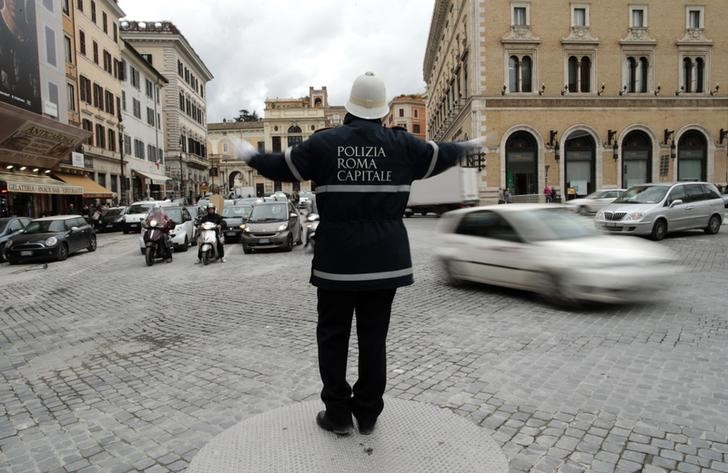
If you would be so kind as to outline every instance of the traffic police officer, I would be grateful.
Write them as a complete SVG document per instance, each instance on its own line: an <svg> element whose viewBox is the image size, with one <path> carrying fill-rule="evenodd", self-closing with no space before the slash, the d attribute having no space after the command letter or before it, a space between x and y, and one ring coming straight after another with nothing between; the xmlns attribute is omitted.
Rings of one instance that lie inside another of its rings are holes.
<svg viewBox="0 0 728 473"><path fill-rule="evenodd" d="M421 140L406 132L383 127L380 120L389 112L384 83L370 71L355 79L346 107L347 113L343 126L319 132L303 142L287 149L285 153L258 154L248 142L240 141L236 146L236 154L267 178L278 181L315 181L316 204L320 215L310 281L318 290L318 315L317 334L319 367L323 385L321 396L327 410L318 413L316 421L323 429L344 435L350 433L353 427L352 416L356 417L360 433L370 434L382 410L386 379L386 337L396 288L413 284L413 271L407 232L402 220L412 181L436 175L455 165L468 148L477 149L483 144L482 138L460 143L439 143ZM349 337L354 311L359 346L358 379L352 388L346 380L346 372Z"/></svg>

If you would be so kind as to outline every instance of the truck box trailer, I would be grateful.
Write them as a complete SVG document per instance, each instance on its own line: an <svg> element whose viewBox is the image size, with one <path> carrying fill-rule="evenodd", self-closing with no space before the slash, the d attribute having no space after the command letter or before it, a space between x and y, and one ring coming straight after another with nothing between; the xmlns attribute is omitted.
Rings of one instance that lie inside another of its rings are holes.
<svg viewBox="0 0 728 473"><path fill-rule="evenodd" d="M428 213L435 213L439 215L450 210L479 205L479 182L478 170L474 168L466 168L455 166L440 174L430 178L413 182L411 188L407 207L405 211L406 217L416 214L426 215Z"/></svg>

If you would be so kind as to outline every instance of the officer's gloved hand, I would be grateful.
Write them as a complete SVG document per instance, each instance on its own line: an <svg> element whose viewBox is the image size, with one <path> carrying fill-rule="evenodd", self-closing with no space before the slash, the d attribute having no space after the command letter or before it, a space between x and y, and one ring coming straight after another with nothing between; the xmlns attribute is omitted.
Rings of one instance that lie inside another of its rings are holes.
<svg viewBox="0 0 728 473"><path fill-rule="evenodd" d="M250 161L254 155L258 154L257 150L249 143L246 141L241 139L235 141L233 148L236 159L246 162L246 163Z"/></svg>
<svg viewBox="0 0 728 473"><path fill-rule="evenodd" d="M458 142L457 144L462 147L469 151L478 151L482 148L486 147L486 136L481 136L467 141Z"/></svg>

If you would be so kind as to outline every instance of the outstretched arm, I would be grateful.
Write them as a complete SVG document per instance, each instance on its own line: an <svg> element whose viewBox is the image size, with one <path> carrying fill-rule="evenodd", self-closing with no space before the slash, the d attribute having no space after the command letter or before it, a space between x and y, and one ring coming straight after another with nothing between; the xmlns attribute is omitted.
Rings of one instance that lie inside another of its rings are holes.
<svg viewBox="0 0 728 473"><path fill-rule="evenodd" d="M437 143L433 141L423 141L413 137L410 145L410 149L415 159L413 163L415 172L414 173L415 179L425 179L436 175L443 172L453 166L457 164L459 159L468 153L475 152L485 145L485 137L480 137L472 140L460 142L445 142Z"/></svg>
<svg viewBox="0 0 728 473"><path fill-rule="evenodd" d="M237 158L246 162L266 178L278 181L292 182L309 180L311 177L309 147L308 140L293 147L289 147L284 153L260 153L256 150L246 141L240 141L235 144L235 154Z"/></svg>

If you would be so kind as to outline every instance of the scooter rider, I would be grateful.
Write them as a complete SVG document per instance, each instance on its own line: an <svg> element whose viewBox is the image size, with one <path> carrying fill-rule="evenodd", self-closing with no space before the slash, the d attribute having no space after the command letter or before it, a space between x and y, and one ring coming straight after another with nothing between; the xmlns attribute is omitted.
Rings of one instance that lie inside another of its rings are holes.
<svg viewBox="0 0 728 473"><path fill-rule="evenodd" d="M224 245L221 239L221 229L224 222L223 217L216 213L216 208L214 203L210 202L207 206L207 213L203 216L198 218L196 224L199 225L206 222L211 222L216 225L217 247L218 256L223 263L225 262L224 253ZM197 263L201 263L202 253L201 246L198 250L198 259Z"/></svg>
<svg viewBox="0 0 728 473"><path fill-rule="evenodd" d="M155 204L152 210L145 219L145 228L153 220L157 220L157 228L161 231L163 248L166 262L171 262L171 255L169 235L170 228L174 226L173 220L169 218L163 210L160 204Z"/></svg>
<svg viewBox="0 0 728 473"><path fill-rule="evenodd" d="M317 230L310 282L317 287L318 305L317 337L319 368L323 386L321 396L327 410L317 413L316 422L322 429L344 435L353 430L352 414L356 419L361 434L371 433L384 406L382 397L386 386L386 338L396 289L414 283L408 236L402 218L407 204L411 182L441 173L452 166L469 151L476 151L485 143L484 137L460 143L437 143L420 140L407 132L383 127L380 120L389 113L384 82L370 72L354 80L343 126L321 131L281 153L260 154L250 143L240 140L235 144L235 155L269 179L291 182L313 180L316 184L316 199L320 220ZM346 380L349 337L354 311L359 345L358 379L352 388Z"/></svg>

